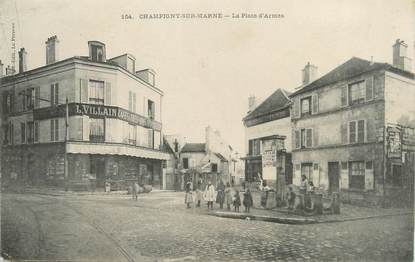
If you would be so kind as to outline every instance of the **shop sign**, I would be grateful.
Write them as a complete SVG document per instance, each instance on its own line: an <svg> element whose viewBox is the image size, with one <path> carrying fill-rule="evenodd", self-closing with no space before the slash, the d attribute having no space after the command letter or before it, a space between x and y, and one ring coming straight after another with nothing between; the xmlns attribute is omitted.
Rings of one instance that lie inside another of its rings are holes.
<svg viewBox="0 0 415 262"><path fill-rule="evenodd" d="M276 140L274 139L272 140L266 140L262 141L262 153L263 179L270 180L276 180L277 178L276 164L277 160L277 147Z"/></svg>
<svg viewBox="0 0 415 262"><path fill-rule="evenodd" d="M162 127L161 123L157 122L145 117L121 108L112 106L99 105L91 104L71 103L67 105L69 110L68 114L71 116L76 115L84 115L97 117L114 118L129 122L130 123L145 127L154 129L160 131ZM58 106L35 109L34 112L34 119L39 120L65 116L65 105L60 105Z"/></svg>
<svg viewBox="0 0 415 262"><path fill-rule="evenodd" d="M401 147L402 149L401 140L401 132L398 128L392 127L388 127L387 130L387 136L388 150L387 152L388 158L401 158Z"/></svg>

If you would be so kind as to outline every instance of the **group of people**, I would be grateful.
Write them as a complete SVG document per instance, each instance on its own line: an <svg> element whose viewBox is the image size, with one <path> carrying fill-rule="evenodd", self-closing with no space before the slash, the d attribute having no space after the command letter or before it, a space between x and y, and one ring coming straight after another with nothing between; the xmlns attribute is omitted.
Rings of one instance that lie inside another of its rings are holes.
<svg viewBox="0 0 415 262"><path fill-rule="evenodd" d="M227 207L227 210L231 210L231 205L233 205L235 212L239 212L239 208L241 205L241 199L239 190L235 189L235 190L231 187L229 181L226 185L226 188L222 181L220 181L216 190L213 184L209 181L204 191L202 191L202 182L198 180L197 186L192 190L192 183L187 181L186 186L185 203L187 206L187 208L191 208L191 205L195 202L197 207L201 207L201 200L206 200L208 209L213 209L213 202L219 203L220 209L223 209L225 203ZM252 194L248 188L244 193L244 198L242 202L245 208L245 212L250 212L250 208L253 204Z"/></svg>

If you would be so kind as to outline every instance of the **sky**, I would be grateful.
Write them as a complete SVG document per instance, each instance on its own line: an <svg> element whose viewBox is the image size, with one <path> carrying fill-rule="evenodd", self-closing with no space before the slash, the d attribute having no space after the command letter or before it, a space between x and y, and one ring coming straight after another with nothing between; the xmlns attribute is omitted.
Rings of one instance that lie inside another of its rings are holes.
<svg viewBox="0 0 415 262"><path fill-rule="evenodd" d="M0 58L6 66L11 62L11 24L15 23L17 48L24 47L28 53L28 70L45 65L45 42L51 35L57 35L60 42L60 59L88 53L87 41L96 40L106 43L107 59L128 52L136 57L136 69L153 68L156 72L156 86L164 91L162 110L163 132L167 134L182 134L191 142L204 142L204 129L208 125L220 131L223 138L239 152L244 153L244 128L242 120L248 109L248 98L251 94L263 100L279 88L292 91L301 84L301 70L308 61L317 66L319 77L354 56L378 62L392 62L392 46L397 37L409 44L409 56L414 58L415 20L415 2L410 0L321 0L317 1L281 0L264 0L260 1L234 0L227 1L215 0L210 1L196 0L93 0L0 0ZM140 15L156 13L221 13L230 15L240 13L258 13L283 14L285 18L273 19L155 19L138 19ZM131 20L121 19L122 14L130 14L135 18Z"/></svg>

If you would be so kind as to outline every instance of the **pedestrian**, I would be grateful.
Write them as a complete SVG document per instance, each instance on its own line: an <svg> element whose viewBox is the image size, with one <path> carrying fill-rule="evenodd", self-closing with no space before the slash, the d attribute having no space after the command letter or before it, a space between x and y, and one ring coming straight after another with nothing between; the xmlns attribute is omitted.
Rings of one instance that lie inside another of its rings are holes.
<svg viewBox="0 0 415 262"><path fill-rule="evenodd" d="M211 181L208 181L208 185L206 187L204 194L204 198L207 202L208 208L213 209L213 202L215 199L215 188L212 184Z"/></svg>
<svg viewBox="0 0 415 262"><path fill-rule="evenodd" d="M249 188L248 188L244 194L244 197L243 204L245 208L245 212L250 212L250 207L253 206L253 200L252 195Z"/></svg>
<svg viewBox="0 0 415 262"><path fill-rule="evenodd" d="M225 197L224 200L224 204L225 202L227 206L227 210L231 211L232 197L232 188L230 186L229 182L228 182L225 189L224 193Z"/></svg>
<svg viewBox="0 0 415 262"><path fill-rule="evenodd" d="M191 206L190 206L193 202L193 198L191 188L191 182L187 182L186 185L185 202L185 203L187 206L187 208L191 208Z"/></svg>
<svg viewBox="0 0 415 262"><path fill-rule="evenodd" d="M291 186L289 186L288 197L287 196L288 202L288 209L290 210L294 209L294 207L296 195Z"/></svg>
<svg viewBox="0 0 415 262"><path fill-rule="evenodd" d="M225 186L222 180L221 179L217 188L217 192L216 203L219 203L220 207L220 209L223 209L223 205L225 196L224 192L225 190Z"/></svg>
<svg viewBox="0 0 415 262"><path fill-rule="evenodd" d="M133 184L131 188L132 190L132 198L133 200L137 200L138 198L138 194L137 196L138 192L138 186L137 182L133 182Z"/></svg>
<svg viewBox="0 0 415 262"><path fill-rule="evenodd" d="M200 207L201 201L203 197L202 188L202 182L200 179L197 183L196 189L195 196L196 207Z"/></svg>
<svg viewBox="0 0 415 262"><path fill-rule="evenodd" d="M308 181L305 175L301 175L300 193L303 194L305 194L307 192L307 188L309 187Z"/></svg>
<svg viewBox="0 0 415 262"><path fill-rule="evenodd" d="M239 190L236 190L235 192L233 205L234 205L235 212L239 212L239 208L241 204L241 198L240 200Z"/></svg>

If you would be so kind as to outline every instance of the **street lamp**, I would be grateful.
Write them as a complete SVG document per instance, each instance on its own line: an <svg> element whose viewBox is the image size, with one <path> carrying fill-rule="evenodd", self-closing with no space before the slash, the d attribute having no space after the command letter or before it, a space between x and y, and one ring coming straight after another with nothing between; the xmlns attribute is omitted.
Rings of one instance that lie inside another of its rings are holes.
<svg viewBox="0 0 415 262"><path fill-rule="evenodd" d="M68 133L69 124L69 120L68 122L69 117L68 100L66 96L65 103L65 111L64 109L65 115L65 126L64 145L64 181L65 191L69 190L68 189L68 168L67 149L67 144L69 132ZM29 97L32 99L32 95L31 94L27 94L24 92L19 92L18 95ZM48 99L37 97L36 99L40 101L43 101L51 103L52 101ZM60 109L57 104L55 104L56 107L59 111Z"/></svg>

